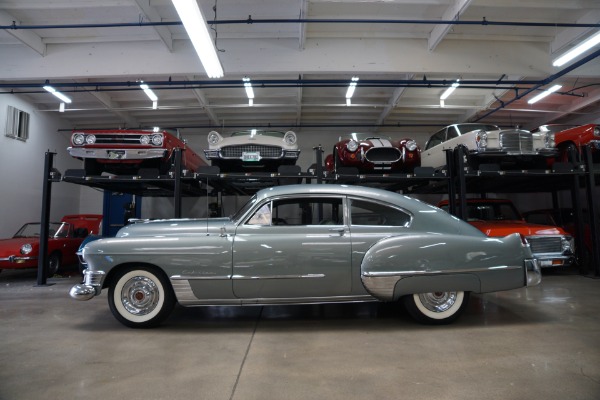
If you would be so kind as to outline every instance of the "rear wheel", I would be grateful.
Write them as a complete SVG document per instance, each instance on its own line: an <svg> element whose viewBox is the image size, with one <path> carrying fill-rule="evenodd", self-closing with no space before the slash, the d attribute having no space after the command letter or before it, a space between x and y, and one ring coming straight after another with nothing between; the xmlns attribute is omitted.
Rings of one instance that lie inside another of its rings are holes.
<svg viewBox="0 0 600 400"><path fill-rule="evenodd" d="M56 253L53 253L49 256L48 261L48 277L51 277L57 273L60 268L61 264L61 258L60 254Z"/></svg>
<svg viewBox="0 0 600 400"><path fill-rule="evenodd" d="M157 326L169 316L175 304L175 295L167 277L160 270L150 267L133 266L119 271L110 284L108 296L109 307L115 318L128 327L137 328L148 328Z"/></svg>
<svg viewBox="0 0 600 400"><path fill-rule="evenodd" d="M457 319L466 307L470 296L470 292L456 291L454 292L433 292L409 295L404 297L404 305L411 316L417 321L424 324L436 325L447 324L451 323Z"/></svg>

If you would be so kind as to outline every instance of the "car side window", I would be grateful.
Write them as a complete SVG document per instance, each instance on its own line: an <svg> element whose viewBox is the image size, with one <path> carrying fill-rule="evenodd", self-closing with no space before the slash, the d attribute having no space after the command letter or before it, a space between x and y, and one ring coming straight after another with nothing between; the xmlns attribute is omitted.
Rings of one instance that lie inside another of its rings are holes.
<svg viewBox="0 0 600 400"><path fill-rule="evenodd" d="M306 198L283 199L273 201L272 218L272 225L294 226L305 225L339 225L343 224L343 213L342 198L315 198L310 197Z"/></svg>
<svg viewBox="0 0 600 400"><path fill-rule="evenodd" d="M439 131L432 136L429 140L426 145L426 149L429 149L442 143L445 141L445 129Z"/></svg>
<svg viewBox="0 0 600 400"><path fill-rule="evenodd" d="M271 203L269 202L261 206L250 218L247 222L248 225L271 225Z"/></svg>
<svg viewBox="0 0 600 400"><path fill-rule="evenodd" d="M406 227L409 225L411 218L409 214L393 207L378 203L360 200L351 200L351 225L358 225L383 226L393 226Z"/></svg>
<svg viewBox="0 0 600 400"><path fill-rule="evenodd" d="M459 132L457 131L456 127L452 126L450 127L448 127L447 131L446 140L450 140L451 139L459 136Z"/></svg>

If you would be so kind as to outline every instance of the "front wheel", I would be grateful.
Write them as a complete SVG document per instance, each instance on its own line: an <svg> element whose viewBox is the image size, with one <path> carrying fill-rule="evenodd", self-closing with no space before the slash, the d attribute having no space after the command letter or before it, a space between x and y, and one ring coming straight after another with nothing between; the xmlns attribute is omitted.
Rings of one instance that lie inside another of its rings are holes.
<svg viewBox="0 0 600 400"><path fill-rule="evenodd" d="M406 308L410 315L418 322L431 325L439 325L452 323L459 317L466 307L470 296L470 292L457 291L455 292L436 292L416 294L405 296L403 300Z"/></svg>
<svg viewBox="0 0 600 400"><path fill-rule="evenodd" d="M175 296L172 288L167 278L160 270L150 267L133 266L118 272L109 287L108 300L111 311L118 321L131 328L148 328L157 326L169 316L175 304Z"/></svg>

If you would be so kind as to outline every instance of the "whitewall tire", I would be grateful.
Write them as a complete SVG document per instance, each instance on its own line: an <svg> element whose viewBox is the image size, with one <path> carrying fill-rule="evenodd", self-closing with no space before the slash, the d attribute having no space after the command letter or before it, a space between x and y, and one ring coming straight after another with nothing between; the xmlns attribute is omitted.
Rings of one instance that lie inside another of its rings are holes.
<svg viewBox="0 0 600 400"><path fill-rule="evenodd" d="M464 310L468 303L470 292L457 291L455 292L435 292L415 294L404 297L404 305L411 316L420 323L437 325L450 323L456 320Z"/></svg>
<svg viewBox="0 0 600 400"><path fill-rule="evenodd" d="M136 328L147 328L157 326L169 316L175 304L175 295L168 279L160 270L149 267L134 267L124 268L114 276L109 287L108 298L109 306L113 314L120 322L129 327Z"/></svg>

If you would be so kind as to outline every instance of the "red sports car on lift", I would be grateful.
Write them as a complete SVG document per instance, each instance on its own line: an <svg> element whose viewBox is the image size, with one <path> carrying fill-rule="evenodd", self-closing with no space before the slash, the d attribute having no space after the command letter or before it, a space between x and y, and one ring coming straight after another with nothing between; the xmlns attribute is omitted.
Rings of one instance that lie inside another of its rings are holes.
<svg viewBox="0 0 600 400"><path fill-rule="evenodd" d="M570 152L575 150L575 154L578 158L578 161L582 159L582 146L589 145L592 147L594 160L597 162L600 154L600 125L594 124L588 124L580 126L552 125L543 125L536 129L536 131L545 131L554 132L555 136L555 145L560 151L558 160L563 161L568 161Z"/></svg>
<svg viewBox="0 0 600 400"><path fill-rule="evenodd" d="M61 265L77 264L78 260L76 252L83 241L89 234L98 234L101 226L102 215L92 214L65 215L60 222L49 223L48 254L48 276L52 276L60 269ZM24 224L11 239L0 239L0 269L14 269L37 268L38 264L41 224L37 222Z"/></svg>
<svg viewBox="0 0 600 400"><path fill-rule="evenodd" d="M99 175L103 172L128 175L138 173L140 168L156 169L159 175L166 174L174 164L174 150L178 148L182 149L182 169L194 172L201 166L207 166L206 162L196 153L187 146L185 142L178 137L178 132L165 130L160 131L146 130L77 130L72 133L71 140L71 145L68 149L70 155L76 158L83 159L86 175Z"/></svg>
<svg viewBox="0 0 600 400"><path fill-rule="evenodd" d="M359 133L351 133L340 137L333 149L333 153L327 156L325 160L325 167L328 172L335 172L340 167L356 167L360 173L377 172L381 173L394 172L412 172L414 168L420 166L420 148L413 139L406 138L395 141L389 137L375 134Z"/></svg>

